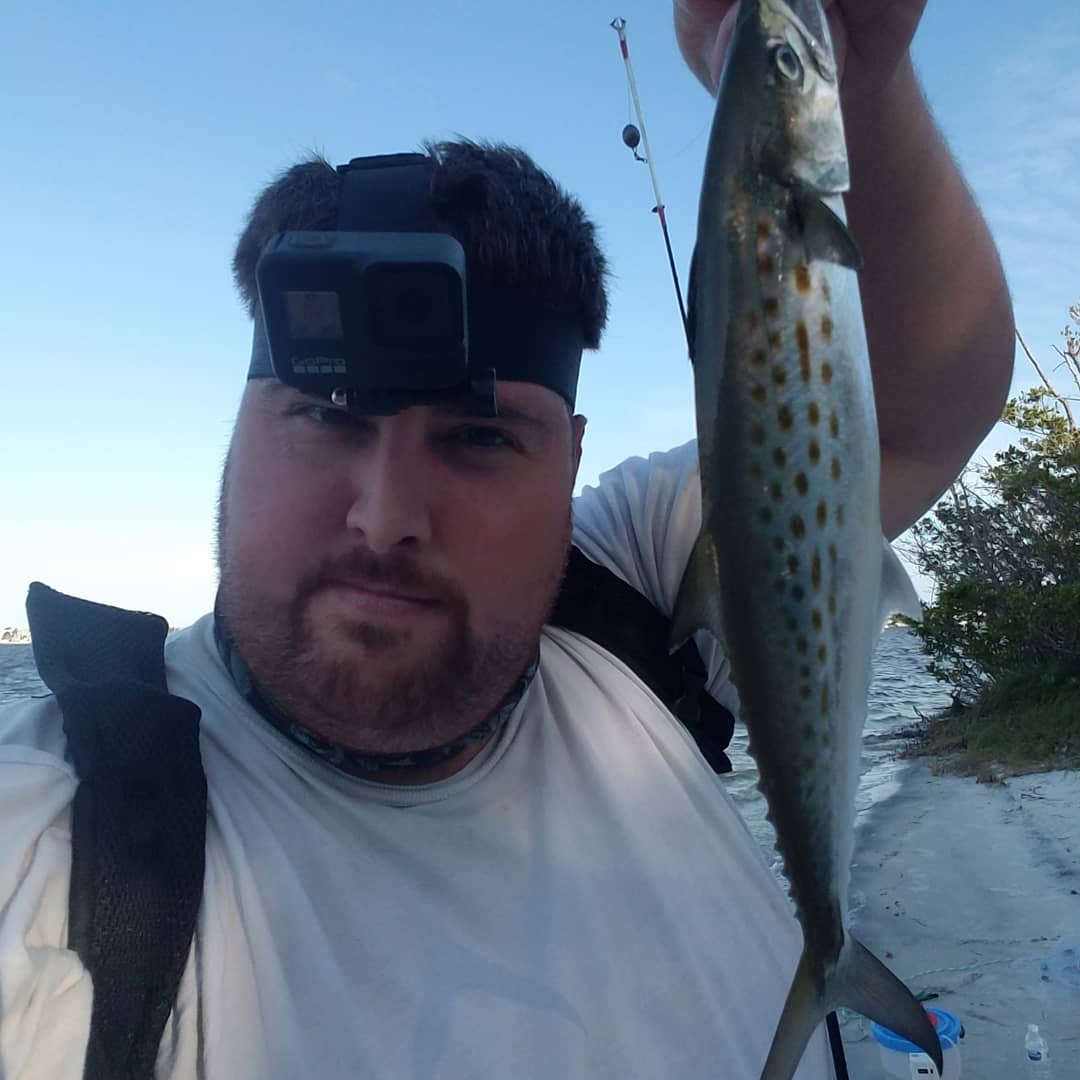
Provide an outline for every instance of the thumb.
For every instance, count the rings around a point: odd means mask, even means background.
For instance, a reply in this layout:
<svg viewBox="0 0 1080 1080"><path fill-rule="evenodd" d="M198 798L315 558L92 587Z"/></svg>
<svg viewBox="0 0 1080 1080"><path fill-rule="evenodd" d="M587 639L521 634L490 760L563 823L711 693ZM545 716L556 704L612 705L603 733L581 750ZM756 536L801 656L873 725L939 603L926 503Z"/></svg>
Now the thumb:
<svg viewBox="0 0 1080 1080"><path fill-rule="evenodd" d="M737 0L675 0L674 15L676 38L685 61L692 72L711 94L716 92L728 48L733 34L739 7Z"/></svg>

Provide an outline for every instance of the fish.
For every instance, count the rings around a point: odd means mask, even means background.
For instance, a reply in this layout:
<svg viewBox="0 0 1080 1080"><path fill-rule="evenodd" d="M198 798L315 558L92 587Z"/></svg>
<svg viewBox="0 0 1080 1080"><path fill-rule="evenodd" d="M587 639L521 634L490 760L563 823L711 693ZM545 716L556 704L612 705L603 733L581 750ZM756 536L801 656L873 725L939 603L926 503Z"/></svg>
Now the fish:
<svg viewBox="0 0 1080 1080"><path fill-rule="evenodd" d="M873 388L858 282L862 256L846 224L843 196L850 184L836 61L821 0L742 0L720 83L706 157L688 290L687 334L693 368L702 522L673 610L670 645L676 648L699 629L712 633L729 659L749 742L803 937L803 950L763 1069L762 1080L792 1077L818 1024L841 1004L868 1016L923 1048L942 1072L942 1053L932 1022L908 988L851 933L844 920L854 840L855 803L873 648L888 614L898 610L918 619L922 612L911 582L882 533L879 499L880 453Z"/></svg>

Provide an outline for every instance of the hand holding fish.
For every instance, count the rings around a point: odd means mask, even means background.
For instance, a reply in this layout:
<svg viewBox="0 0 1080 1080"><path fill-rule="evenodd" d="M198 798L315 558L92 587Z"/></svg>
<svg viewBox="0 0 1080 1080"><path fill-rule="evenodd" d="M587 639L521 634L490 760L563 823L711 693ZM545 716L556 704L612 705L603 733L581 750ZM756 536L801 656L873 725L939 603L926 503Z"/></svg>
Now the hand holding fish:
<svg viewBox="0 0 1080 1080"><path fill-rule="evenodd" d="M826 0L825 4L837 67L841 75L842 96L845 104L870 98L887 84L906 54L928 0ZM739 0L674 0L674 15L677 40L688 66L711 93L715 92L738 14Z"/></svg>

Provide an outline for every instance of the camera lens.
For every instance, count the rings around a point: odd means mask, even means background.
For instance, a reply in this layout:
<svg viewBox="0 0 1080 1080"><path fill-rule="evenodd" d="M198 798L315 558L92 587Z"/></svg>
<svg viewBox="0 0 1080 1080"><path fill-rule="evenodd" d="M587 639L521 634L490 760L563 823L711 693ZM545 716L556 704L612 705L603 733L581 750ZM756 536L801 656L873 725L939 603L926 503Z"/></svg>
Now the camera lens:
<svg viewBox="0 0 1080 1080"><path fill-rule="evenodd" d="M459 278L445 266L434 264L409 264L379 263L366 268L365 279L373 343L386 348L416 348L451 347L462 344L464 322Z"/></svg>

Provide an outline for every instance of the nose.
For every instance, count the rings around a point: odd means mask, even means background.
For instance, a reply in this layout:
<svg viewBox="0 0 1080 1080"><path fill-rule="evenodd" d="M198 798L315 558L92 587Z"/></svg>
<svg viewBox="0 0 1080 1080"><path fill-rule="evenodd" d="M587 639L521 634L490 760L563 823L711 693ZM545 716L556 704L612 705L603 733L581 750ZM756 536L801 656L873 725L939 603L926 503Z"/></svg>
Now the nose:
<svg viewBox="0 0 1080 1080"><path fill-rule="evenodd" d="M355 465L353 471L353 498L346 517L347 528L361 535L365 544L375 554L387 554L402 545L419 546L431 539L431 508L428 496L429 487L421 449L412 445L407 433L394 432L392 420L381 429L380 436Z"/></svg>

